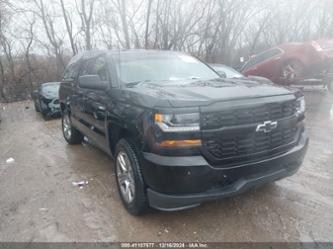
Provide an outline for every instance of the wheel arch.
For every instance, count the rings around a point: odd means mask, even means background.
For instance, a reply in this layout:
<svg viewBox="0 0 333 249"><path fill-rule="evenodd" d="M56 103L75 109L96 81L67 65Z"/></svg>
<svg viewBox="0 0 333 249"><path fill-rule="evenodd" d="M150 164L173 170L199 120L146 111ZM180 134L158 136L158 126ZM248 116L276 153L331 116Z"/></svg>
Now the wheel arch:
<svg viewBox="0 0 333 249"><path fill-rule="evenodd" d="M116 125L109 123L107 126L108 137L109 147L112 155L114 155L116 145L120 139L129 138L133 141L138 145L139 143L139 135L138 137L139 132L135 129L130 129L130 128L118 125Z"/></svg>
<svg viewBox="0 0 333 249"><path fill-rule="evenodd" d="M69 102L60 101L60 108L62 113L66 110L68 110L70 113L71 109L70 104Z"/></svg>
<svg viewBox="0 0 333 249"><path fill-rule="evenodd" d="M66 105L62 102L61 101L60 105L61 110L63 113L66 108Z"/></svg>
<svg viewBox="0 0 333 249"><path fill-rule="evenodd" d="M307 62L306 58L293 56L289 56L291 57L284 58L283 61L282 59L279 65L279 71L282 70L282 67L291 62L295 61L301 64L303 68L304 69L305 69Z"/></svg>

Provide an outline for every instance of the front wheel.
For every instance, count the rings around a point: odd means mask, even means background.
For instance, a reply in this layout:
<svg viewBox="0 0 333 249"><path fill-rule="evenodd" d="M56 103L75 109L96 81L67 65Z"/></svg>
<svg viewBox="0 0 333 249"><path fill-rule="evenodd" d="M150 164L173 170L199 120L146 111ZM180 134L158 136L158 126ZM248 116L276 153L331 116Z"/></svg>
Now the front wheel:
<svg viewBox="0 0 333 249"><path fill-rule="evenodd" d="M70 114L68 111L64 111L63 115L62 116L62 127L63 135L66 141L70 144L80 144L83 142L83 138L84 138L81 132L80 132L74 127L72 125Z"/></svg>
<svg viewBox="0 0 333 249"><path fill-rule="evenodd" d="M136 146L134 142L129 139L122 139L116 144L115 161L115 167L117 182L118 190L123 204L128 211L130 213L134 215L141 215L146 211L148 207L148 203L146 195L144 182L141 173L140 160L139 153Z"/></svg>

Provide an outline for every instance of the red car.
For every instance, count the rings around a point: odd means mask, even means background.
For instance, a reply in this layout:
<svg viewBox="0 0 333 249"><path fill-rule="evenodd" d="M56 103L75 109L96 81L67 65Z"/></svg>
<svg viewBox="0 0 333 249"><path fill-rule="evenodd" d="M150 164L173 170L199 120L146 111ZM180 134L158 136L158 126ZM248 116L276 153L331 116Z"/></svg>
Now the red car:
<svg viewBox="0 0 333 249"><path fill-rule="evenodd" d="M252 75L265 77L279 84L293 84L305 79L312 78L316 78L316 76L327 73L332 70L333 52L333 40L320 40L304 43L289 43L283 44L265 51L252 57L251 59L244 64L241 70L244 75L248 76Z"/></svg>

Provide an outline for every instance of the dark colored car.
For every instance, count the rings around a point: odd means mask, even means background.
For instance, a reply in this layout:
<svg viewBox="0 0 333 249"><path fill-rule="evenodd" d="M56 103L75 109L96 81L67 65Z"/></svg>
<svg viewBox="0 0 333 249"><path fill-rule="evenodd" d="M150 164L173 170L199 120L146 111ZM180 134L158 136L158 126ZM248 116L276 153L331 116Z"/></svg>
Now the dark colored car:
<svg viewBox="0 0 333 249"><path fill-rule="evenodd" d="M141 214L148 206L161 210L178 210L197 206L202 202L219 199L241 193L252 187L275 181L294 174L300 167L307 149L308 137L304 127L305 102L301 92L275 85L234 79L223 79L207 65L195 58L180 52L140 50L123 50L121 51L91 51L74 57L69 63L59 90L64 139L70 144L80 144L86 135L89 141L111 155L115 160L115 173L119 192L124 205L131 214Z"/></svg>
<svg viewBox="0 0 333 249"><path fill-rule="evenodd" d="M32 94L32 98L34 102L35 109L37 112L41 112L44 118L54 117L55 116L60 115L60 113L59 92L60 82L48 82L50 83L45 83L40 85L37 90L33 91Z"/></svg>
<svg viewBox="0 0 333 249"><path fill-rule="evenodd" d="M236 79L251 80L263 83L272 84L273 84L273 82L266 78L258 76L254 76L250 75L247 77L234 69L234 68L227 66L223 64L209 64L220 76L222 78Z"/></svg>
<svg viewBox="0 0 333 249"><path fill-rule="evenodd" d="M243 74L247 76L252 75L265 77L276 83L291 85L308 78L315 78L319 75L325 74L331 70L332 70L333 54L333 40L320 40L304 43L286 43L265 51L252 57L247 63L245 63L241 70Z"/></svg>

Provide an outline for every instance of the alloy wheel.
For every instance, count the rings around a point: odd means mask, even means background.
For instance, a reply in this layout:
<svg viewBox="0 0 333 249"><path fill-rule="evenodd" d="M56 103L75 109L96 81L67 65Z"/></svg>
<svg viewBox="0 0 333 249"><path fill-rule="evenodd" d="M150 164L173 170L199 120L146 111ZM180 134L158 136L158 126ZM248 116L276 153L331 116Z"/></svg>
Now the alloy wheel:
<svg viewBox="0 0 333 249"><path fill-rule="evenodd" d="M72 134L71 125L71 123L69 115L66 113L65 115L64 113L63 122L63 131L66 138L66 139L70 139Z"/></svg>
<svg viewBox="0 0 333 249"><path fill-rule="evenodd" d="M133 201L135 194L135 184L132 166L130 161L127 155L124 151L120 151L117 156L116 162L117 174L117 179L119 186L121 194L125 202L130 203Z"/></svg>

